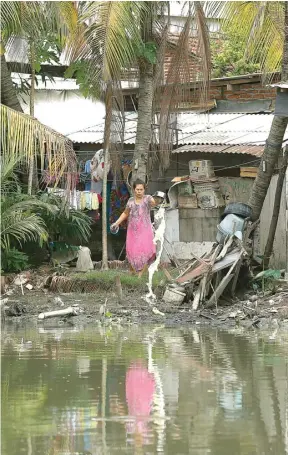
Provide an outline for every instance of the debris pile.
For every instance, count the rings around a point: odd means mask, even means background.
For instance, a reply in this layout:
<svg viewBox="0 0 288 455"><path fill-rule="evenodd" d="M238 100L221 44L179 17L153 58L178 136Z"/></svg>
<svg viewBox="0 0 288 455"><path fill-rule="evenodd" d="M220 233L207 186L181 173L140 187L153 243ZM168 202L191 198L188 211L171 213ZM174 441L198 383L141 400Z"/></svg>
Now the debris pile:
<svg viewBox="0 0 288 455"><path fill-rule="evenodd" d="M207 160L195 161L193 160L189 162L189 167L190 175L183 177L176 177L171 181L175 184L170 188L169 193L170 205L174 208L190 208L211 209L226 206L220 190L219 180L215 175L213 165L211 161Z"/></svg>
<svg viewBox="0 0 288 455"><path fill-rule="evenodd" d="M220 297L229 286L230 294L234 295L241 267L244 261L248 262L251 256L252 246L250 236L257 224L250 221L248 217L244 217L244 210L249 210L249 207L243 207L244 204L233 204L236 212L239 213L239 208L243 213L239 215L235 215L231 212L233 208L227 206L224 213L223 218L218 227L217 241L213 245L209 252L200 257L192 253L193 258L189 261L182 265L181 271L175 281L169 284L163 297L165 303L182 303L184 299L192 301L192 309L196 310L200 304L205 304L206 309L216 305ZM225 224L226 230L221 228Z"/></svg>

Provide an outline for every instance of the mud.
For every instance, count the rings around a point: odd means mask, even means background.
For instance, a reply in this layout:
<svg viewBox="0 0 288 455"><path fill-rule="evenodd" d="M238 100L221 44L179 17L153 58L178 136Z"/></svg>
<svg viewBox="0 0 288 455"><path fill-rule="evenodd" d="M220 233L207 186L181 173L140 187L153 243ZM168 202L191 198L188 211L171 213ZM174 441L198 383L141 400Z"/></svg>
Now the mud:
<svg viewBox="0 0 288 455"><path fill-rule="evenodd" d="M250 294L245 296L245 299L219 302L218 306L213 309L205 309L205 306L196 311L191 310L191 303L186 303L179 305L167 304L160 300L153 306L149 306L140 292L135 291L123 290L124 296L123 303L118 305L116 293L110 292L100 292L90 294L60 293L56 294L43 290L25 290L25 295L21 295L18 288L10 295L3 295L1 301L2 323L19 323L23 321L33 322L38 325L69 325L114 324L147 324L162 323L168 326L183 325L201 325L228 328L236 326L244 327L248 329L288 328L288 286L275 294L262 296ZM38 320L38 315L42 312L52 311L62 309L72 305L79 309L79 316L63 317L56 317L42 321Z"/></svg>

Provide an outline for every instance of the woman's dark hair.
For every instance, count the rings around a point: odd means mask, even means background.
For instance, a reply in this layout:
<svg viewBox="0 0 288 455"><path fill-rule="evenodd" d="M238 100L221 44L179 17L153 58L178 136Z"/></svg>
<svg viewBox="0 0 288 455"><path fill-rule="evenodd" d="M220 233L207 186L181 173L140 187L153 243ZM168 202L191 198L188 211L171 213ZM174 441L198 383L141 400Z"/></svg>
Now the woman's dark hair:
<svg viewBox="0 0 288 455"><path fill-rule="evenodd" d="M133 187L134 191L136 187L138 185L143 185L143 186L145 190L146 185L145 185L144 181L143 181L140 179L136 179L133 183Z"/></svg>

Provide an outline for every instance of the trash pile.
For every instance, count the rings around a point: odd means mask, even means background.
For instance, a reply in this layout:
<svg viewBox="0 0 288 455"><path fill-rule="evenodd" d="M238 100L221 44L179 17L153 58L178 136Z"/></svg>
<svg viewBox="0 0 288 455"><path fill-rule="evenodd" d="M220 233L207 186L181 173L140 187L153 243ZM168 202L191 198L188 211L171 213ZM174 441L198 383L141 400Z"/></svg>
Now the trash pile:
<svg viewBox="0 0 288 455"><path fill-rule="evenodd" d="M219 179L215 175L212 161L206 160L197 161L193 160L189 162L189 176L181 177L176 177L171 181L175 184L170 189L168 194L172 207L187 208L213 209L214 208L224 207L225 203L220 191Z"/></svg>
<svg viewBox="0 0 288 455"><path fill-rule="evenodd" d="M248 259L251 255L252 249L252 240L250 240L250 236L257 224L250 221L251 209L248 205L241 203L232 203L227 205L222 216L222 220L218 226L216 241L209 252L200 257L192 253L193 258L181 266L181 270L176 280L168 285L164 294L163 298L166 303L182 303L185 298L192 301L192 309L196 310L200 304L205 303L206 308L216 305L218 300L229 285L231 294L233 295L237 285L240 269L244 261Z"/></svg>

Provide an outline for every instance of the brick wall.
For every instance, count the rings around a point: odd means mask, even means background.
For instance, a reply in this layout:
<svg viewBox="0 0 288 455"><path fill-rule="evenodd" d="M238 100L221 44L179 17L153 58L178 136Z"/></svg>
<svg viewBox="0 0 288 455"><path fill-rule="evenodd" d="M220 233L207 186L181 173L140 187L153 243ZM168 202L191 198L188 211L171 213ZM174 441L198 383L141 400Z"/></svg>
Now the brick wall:
<svg viewBox="0 0 288 455"><path fill-rule="evenodd" d="M275 99L276 95L276 89L264 86L259 83L252 84L240 84L239 88L232 90L234 91L228 89L227 86L216 87L212 87L210 91L210 98L218 100L231 100L250 101L254 99Z"/></svg>

